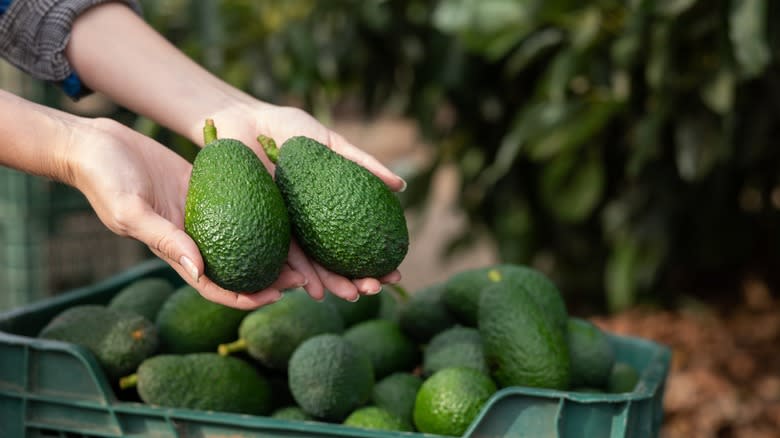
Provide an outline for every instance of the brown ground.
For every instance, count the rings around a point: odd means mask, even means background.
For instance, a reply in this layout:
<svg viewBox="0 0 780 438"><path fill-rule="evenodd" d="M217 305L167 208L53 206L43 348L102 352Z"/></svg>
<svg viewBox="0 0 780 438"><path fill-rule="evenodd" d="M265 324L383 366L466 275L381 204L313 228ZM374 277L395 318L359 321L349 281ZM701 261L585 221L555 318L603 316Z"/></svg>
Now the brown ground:
<svg viewBox="0 0 780 438"><path fill-rule="evenodd" d="M646 310L636 309L609 317L594 318L598 325L614 333L636 335L661 342L671 347L673 356L664 399L665 419L661 437L671 438L722 437L768 438L780 436L780 303L772 297L764 284L756 280L747 280L743 286L741 303L735 307L719 309L705 307L673 311Z"/></svg>

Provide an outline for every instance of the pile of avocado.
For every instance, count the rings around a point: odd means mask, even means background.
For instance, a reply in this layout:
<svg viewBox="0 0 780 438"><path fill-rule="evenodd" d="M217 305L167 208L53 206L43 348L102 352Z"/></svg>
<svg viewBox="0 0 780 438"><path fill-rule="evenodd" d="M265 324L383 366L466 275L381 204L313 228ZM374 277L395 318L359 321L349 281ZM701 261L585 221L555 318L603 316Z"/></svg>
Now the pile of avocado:
<svg viewBox="0 0 780 438"><path fill-rule="evenodd" d="M317 421L361 428L462 436L499 388L520 386L595 393L632 392L640 376L633 365L617 361L609 337L590 321L568 315L562 296L554 283L540 272L525 266L505 264L461 271L442 282L407 294L401 287L386 286L379 295L364 296L352 304L329 293L323 301L315 301L302 289L286 291L282 300L251 311L236 310L205 300L189 285L175 287L160 278L141 278L123 288L105 305L80 305L67 309L50 321L39 336L80 344L94 353L122 400L139 400L150 405L274 417L280 421Z"/></svg>

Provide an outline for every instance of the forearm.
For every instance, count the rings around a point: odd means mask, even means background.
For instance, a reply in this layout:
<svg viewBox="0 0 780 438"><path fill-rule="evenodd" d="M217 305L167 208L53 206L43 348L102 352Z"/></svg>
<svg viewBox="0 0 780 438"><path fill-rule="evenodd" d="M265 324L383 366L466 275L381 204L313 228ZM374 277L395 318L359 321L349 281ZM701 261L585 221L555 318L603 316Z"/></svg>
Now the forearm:
<svg viewBox="0 0 780 438"><path fill-rule="evenodd" d="M0 89L0 165L16 169L28 173L42 176L69 184L74 183L68 151L69 145L82 122L80 118L33 103Z"/></svg>
<svg viewBox="0 0 780 438"><path fill-rule="evenodd" d="M131 10L122 4L108 3L91 9L78 18L74 24L66 53L71 64L88 87L105 94L116 102L181 134L198 144L202 143L201 127L204 119L243 105L251 106L259 104L256 100L219 79L190 59L161 36Z"/></svg>

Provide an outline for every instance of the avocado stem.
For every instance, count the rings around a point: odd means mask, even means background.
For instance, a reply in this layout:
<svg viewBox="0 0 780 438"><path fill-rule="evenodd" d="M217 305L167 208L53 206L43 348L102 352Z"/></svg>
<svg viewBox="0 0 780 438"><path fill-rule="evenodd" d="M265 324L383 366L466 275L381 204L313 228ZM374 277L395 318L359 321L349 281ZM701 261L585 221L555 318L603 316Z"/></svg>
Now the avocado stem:
<svg viewBox="0 0 780 438"><path fill-rule="evenodd" d="M402 302L405 302L409 300L410 294L405 288L398 284L391 284L393 285L389 285L399 296Z"/></svg>
<svg viewBox="0 0 780 438"><path fill-rule="evenodd" d="M119 387L122 389L126 389L131 388L136 386L138 381L138 377L136 373L120 378L119 383Z"/></svg>
<svg viewBox="0 0 780 438"><path fill-rule="evenodd" d="M226 356L232 353L243 351L247 350L247 344L245 339L241 338L233 342L225 344L220 344L218 347L218 354L222 356Z"/></svg>
<svg viewBox="0 0 780 438"><path fill-rule="evenodd" d="M279 150L275 142L272 138L260 134L257 138L258 143L261 145L267 156L272 163L276 164L278 159Z"/></svg>
<svg viewBox="0 0 780 438"><path fill-rule="evenodd" d="M204 139L204 146L209 144L216 140L217 140L217 131L213 119L206 119L205 124L203 129Z"/></svg>

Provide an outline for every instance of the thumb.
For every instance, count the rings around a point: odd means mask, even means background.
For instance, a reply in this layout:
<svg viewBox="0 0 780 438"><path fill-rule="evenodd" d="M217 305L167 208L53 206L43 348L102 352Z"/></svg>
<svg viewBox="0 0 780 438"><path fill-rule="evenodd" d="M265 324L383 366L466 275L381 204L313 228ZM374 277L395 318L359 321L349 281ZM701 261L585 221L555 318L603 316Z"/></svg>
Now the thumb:
<svg viewBox="0 0 780 438"><path fill-rule="evenodd" d="M193 283L197 283L204 271L204 262L196 244L186 232L148 207L142 211L132 223L128 230L128 235L146 244L157 256L162 258L180 273L189 276Z"/></svg>

